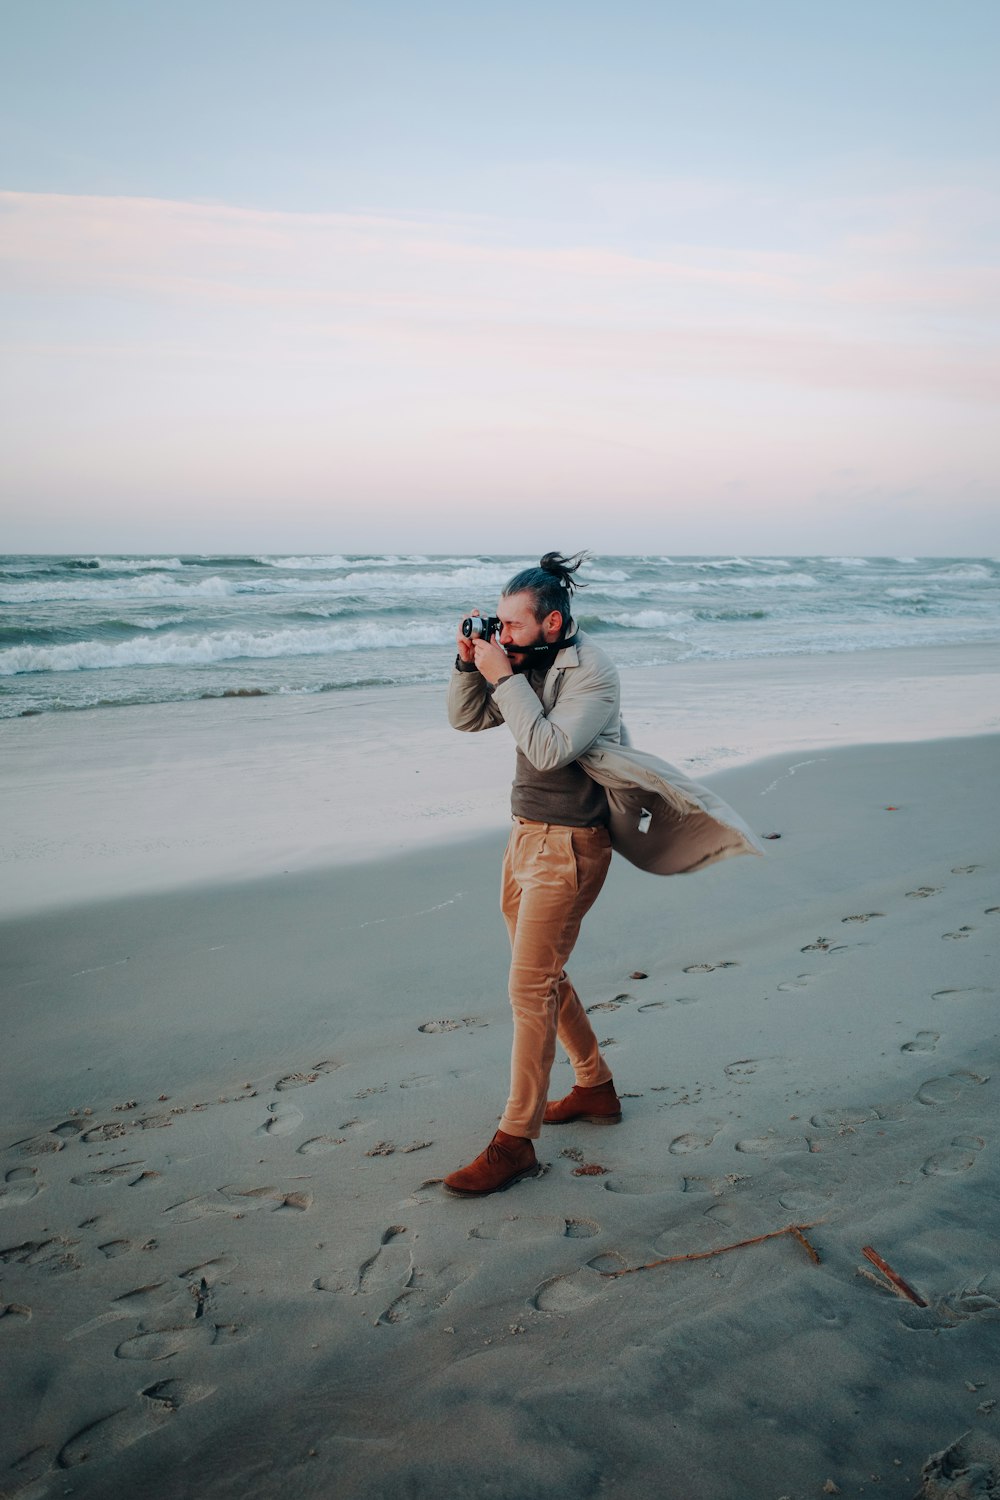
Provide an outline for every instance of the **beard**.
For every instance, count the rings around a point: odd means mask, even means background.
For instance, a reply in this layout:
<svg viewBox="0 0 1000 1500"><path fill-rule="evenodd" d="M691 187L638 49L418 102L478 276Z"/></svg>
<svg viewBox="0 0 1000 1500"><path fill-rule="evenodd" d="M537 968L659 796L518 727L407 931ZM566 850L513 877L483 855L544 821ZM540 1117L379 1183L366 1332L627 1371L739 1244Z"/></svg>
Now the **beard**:
<svg viewBox="0 0 1000 1500"><path fill-rule="evenodd" d="M530 642L519 645L512 645L504 648L511 664L511 670L515 673L524 673L539 665L548 664L543 653L547 654L554 649L558 651L558 645L554 648L546 642L543 629L539 626L535 638Z"/></svg>

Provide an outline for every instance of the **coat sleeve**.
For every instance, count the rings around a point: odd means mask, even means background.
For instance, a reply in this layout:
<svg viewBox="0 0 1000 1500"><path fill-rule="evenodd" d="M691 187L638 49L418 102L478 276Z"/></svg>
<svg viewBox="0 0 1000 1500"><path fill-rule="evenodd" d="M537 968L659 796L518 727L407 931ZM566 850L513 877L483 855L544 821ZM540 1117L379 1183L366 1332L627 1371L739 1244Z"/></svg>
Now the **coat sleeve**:
<svg viewBox="0 0 1000 1500"><path fill-rule="evenodd" d="M454 668L449 681L448 696L448 715L451 726L460 731L473 732L496 727L503 723L503 716L493 700L493 696L489 691L489 685L479 672L462 672Z"/></svg>
<svg viewBox="0 0 1000 1500"><path fill-rule="evenodd" d="M612 725L617 733L619 719L620 691L617 671L610 665L599 670L568 669L563 672L557 701L547 714L527 679L516 674L495 689L495 698L519 747L537 771L554 770L574 762Z"/></svg>

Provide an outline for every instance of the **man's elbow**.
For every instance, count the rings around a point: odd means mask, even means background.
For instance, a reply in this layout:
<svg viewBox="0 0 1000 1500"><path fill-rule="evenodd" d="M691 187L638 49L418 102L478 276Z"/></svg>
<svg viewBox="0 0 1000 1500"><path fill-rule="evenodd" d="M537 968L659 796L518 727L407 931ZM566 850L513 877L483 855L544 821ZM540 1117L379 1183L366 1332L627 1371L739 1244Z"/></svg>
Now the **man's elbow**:
<svg viewBox="0 0 1000 1500"><path fill-rule="evenodd" d="M524 754L535 770L539 772L548 772L558 770L573 763L579 756L580 752L569 746L563 746L556 744L541 744L525 749Z"/></svg>

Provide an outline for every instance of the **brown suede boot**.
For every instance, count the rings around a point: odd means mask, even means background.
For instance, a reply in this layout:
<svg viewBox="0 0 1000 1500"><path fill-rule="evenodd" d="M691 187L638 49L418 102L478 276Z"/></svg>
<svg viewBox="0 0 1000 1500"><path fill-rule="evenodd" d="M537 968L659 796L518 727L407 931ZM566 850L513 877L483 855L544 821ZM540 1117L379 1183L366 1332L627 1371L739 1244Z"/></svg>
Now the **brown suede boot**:
<svg viewBox="0 0 1000 1500"><path fill-rule="evenodd" d="M537 1175L540 1169L531 1139L511 1135L498 1129L491 1143L474 1161L443 1179L443 1185L451 1192L462 1195L485 1195L505 1189L523 1177Z"/></svg>
<svg viewBox="0 0 1000 1500"><path fill-rule="evenodd" d="M558 1101L552 1101L547 1104L543 1118L545 1124L562 1124L577 1121L599 1124L613 1124L621 1121L622 1112L612 1079L602 1084L590 1087L575 1085L569 1095Z"/></svg>

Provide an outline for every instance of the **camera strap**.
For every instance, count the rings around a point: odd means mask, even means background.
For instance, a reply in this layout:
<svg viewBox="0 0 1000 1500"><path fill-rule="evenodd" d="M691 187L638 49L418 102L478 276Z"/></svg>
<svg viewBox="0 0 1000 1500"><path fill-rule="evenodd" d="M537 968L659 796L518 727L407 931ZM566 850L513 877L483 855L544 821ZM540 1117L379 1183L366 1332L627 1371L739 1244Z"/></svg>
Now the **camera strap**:
<svg viewBox="0 0 1000 1500"><path fill-rule="evenodd" d="M578 637L578 632L574 631L573 635L550 644L543 643L525 648L517 648L522 660L517 668L522 672L549 668L553 664L558 653L566 647L574 645Z"/></svg>

